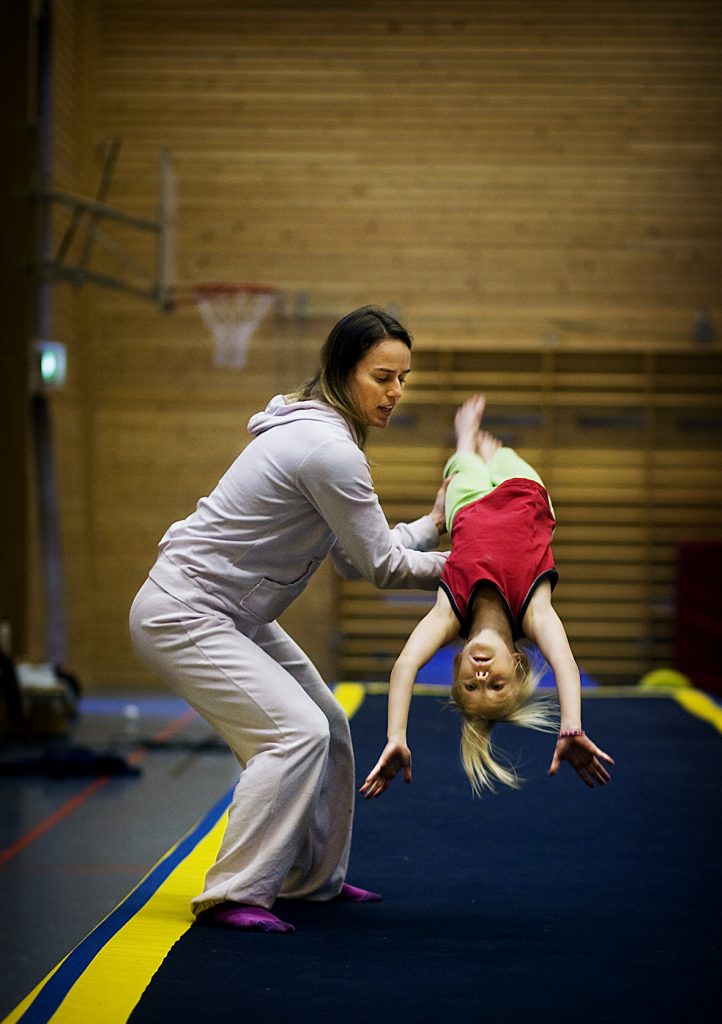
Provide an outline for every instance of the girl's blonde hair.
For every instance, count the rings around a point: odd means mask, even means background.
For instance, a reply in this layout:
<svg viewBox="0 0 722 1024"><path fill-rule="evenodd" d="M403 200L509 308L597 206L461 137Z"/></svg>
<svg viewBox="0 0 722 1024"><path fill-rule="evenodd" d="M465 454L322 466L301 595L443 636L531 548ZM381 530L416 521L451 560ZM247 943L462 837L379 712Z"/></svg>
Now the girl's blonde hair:
<svg viewBox="0 0 722 1024"><path fill-rule="evenodd" d="M536 691L543 674L541 665L532 659L527 650L519 649L518 676L521 685L517 700L512 708L495 719L465 712L461 706L460 693L461 685L456 677L457 656L450 699L462 717L460 749L462 763L475 795L480 796L485 789L495 792L495 782L519 789L522 781L513 766L506 767L497 760L491 741L491 732L496 722L503 721L546 732L556 731L558 727L558 706L553 695L538 695Z"/></svg>

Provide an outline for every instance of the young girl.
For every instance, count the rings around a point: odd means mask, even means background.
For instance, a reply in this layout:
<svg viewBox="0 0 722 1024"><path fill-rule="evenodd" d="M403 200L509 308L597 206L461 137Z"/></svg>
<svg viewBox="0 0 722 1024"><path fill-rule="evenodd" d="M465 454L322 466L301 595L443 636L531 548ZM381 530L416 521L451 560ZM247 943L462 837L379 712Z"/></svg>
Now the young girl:
<svg viewBox="0 0 722 1024"><path fill-rule="evenodd" d="M408 713L416 674L440 648L461 636L467 642L455 660L452 699L462 715L461 758L475 794L499 781L516 788L520 784L515 772L496 762L489 737L496 721L508 721L543 730L555 729L555 715L546 701L532 698L540 677L517 644L525 636L535 644L554 672L561 716L560 728L549 774L556 774L561 761L568 760L587 785L605 784L610 777L604 763L615 763L584 734L581 721L580 676L562 624L551 604L551 593L558 579L550 544L555 522L551 502L538 474L513 451L480 427L486 402L480 394L463 403L455 416L456 451L446 465L446 522L453 543L432 610L417 624L393 667L390 679L387 746L360 790L366 798L380 796L400 769L406 782L411 782L411 755L406 739Z"/></svg>

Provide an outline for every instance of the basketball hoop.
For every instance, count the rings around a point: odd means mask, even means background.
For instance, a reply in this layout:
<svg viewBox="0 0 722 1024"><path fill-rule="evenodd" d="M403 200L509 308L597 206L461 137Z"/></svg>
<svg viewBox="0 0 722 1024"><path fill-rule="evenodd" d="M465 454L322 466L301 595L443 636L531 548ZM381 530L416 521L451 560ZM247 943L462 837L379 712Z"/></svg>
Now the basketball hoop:
<svg viewBox="0 0 722 1024"><path fill-rule="evenodd" d="M252 336L273 305L277 294L274 288L260 285L218 283L195 285L192 290L193 298L206 325L214 337L214 365L221 367L243 368L246 362L248 349Z"/></svg>

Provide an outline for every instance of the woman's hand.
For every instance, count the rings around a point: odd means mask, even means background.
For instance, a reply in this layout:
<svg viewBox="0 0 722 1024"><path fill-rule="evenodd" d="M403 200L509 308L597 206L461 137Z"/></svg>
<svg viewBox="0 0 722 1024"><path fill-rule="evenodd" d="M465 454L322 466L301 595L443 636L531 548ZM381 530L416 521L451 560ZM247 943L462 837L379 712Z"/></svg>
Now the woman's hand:
<svg viewBox="0 0 722 1024"><path fill-rule="evenodd" d="M386 790L397 773L402 769L404 781L409 784L412 778L411 765L411 752L407 744L396 741L389 741L383 751L377 763L366 779L360 790L365 799L379 796Z"/></svg>
<svg viewBox="0 0 722 1024"><path fill-rule="evenodd" d="M602 761L614 766L614 760L591 741L586 735L572 736L558 738L552 762L548 774L555 775L562 761L568 761L586 785L593 789L594 784L603 785L610 780L610 776Z"/></svg>
<svg viewBox="0 0 722 1024"><path fill-rule="evenodd" d="M437 493L433 507L430 514L436 526L440 536L446 532L445 501L445 496L451 477L446 477L443 482Z"/></svg>

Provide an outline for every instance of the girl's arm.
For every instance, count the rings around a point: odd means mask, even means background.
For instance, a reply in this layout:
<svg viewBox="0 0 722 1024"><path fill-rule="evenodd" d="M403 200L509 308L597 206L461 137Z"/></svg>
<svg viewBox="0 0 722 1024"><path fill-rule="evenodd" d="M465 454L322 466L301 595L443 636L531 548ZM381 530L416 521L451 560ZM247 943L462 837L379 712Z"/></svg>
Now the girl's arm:
<svg viewBox="0 0 722 1024"><path fill-rule="evenodd" d="M434 606L415 627L394 665L391 673L389 686L387 743L378 762L369 774L360 790L365 798L381 796L399 770L403 770L404 782L411 782L411 754L406 737L409 709L417 673L439 649L458 636L459 626L446 593L440 587Z"/></svg>
<svg viewBox="0 0 722 1024"><path fill-rule="evenodd" d="M561 714L560 733L548 774L555 775L562 760L569 761L587 786L593 787L595 781L602 786L611 778L602 761L614 765L613 759L593 743L582 731L580 674L563 625L551 603L551 586L545 581L536 589L524 618L523 627L525 633L537 646L554 673ZM563 735L574 732L578 735Z"/></svg>
<svg viewBox="0 0 722 1024"><path fill-rule="evenodd" d="M524 634L534 642L554 673L561 714L560 732L581 730L581 698L580 675L563 625L551 603L551 587L547 581L543 581L534 592L523 621Z"/></svg>

